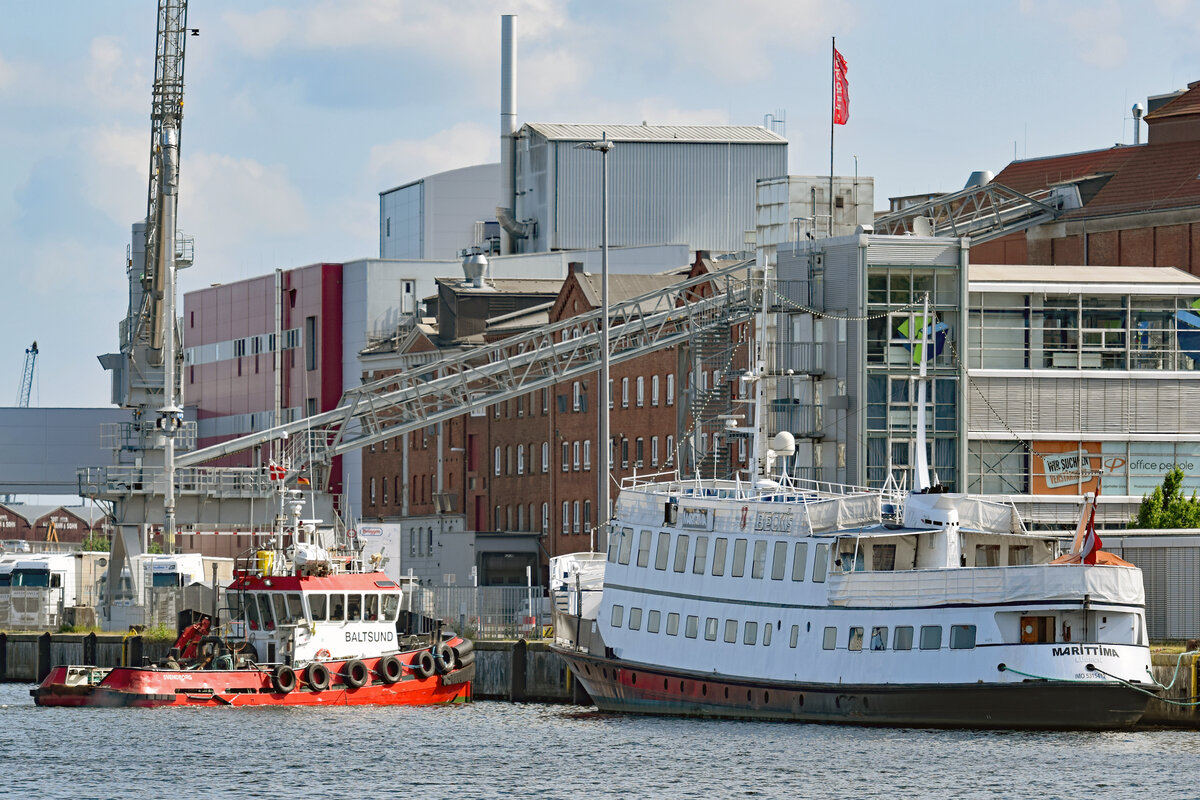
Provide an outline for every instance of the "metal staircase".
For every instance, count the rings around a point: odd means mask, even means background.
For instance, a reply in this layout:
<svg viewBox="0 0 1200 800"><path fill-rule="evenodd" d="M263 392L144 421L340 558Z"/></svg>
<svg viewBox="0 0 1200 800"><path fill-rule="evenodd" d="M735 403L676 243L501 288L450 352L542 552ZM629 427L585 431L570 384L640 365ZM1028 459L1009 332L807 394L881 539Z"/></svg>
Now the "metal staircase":
<svg viewBox="0 0 1200 800"><path fill-rule="evenodd" d="M874 219L875 234L969 237L976 245L1050 221L1071 209L1081 207L1078 192L1074 186L1063 186L1045 189L1026 195L998 183L993 182L977 187L971 187Z"/></svg>
<svg viewBox="0 0 1200 800"><path fill-rule="evenodd" d="M346 392L333 410L178 456L175 464L186 468L287 437L286 452L289 477L299 472L314 473L314 483L323 484L330 461L335 456L546 387L595 372L600 360L602 309L422 366L420 374L400 374L373 381ZM610 306L609 346L611 363L620 363L665 347L699 340L712 330L712 341L728 341L731 326L751 318L757 302L749 276L750 261L740 263ZM706 361L725 361L714 346L700 345Z"/></svg>
<svg viewBox="0 0 1200 800"><path fill-rule="evenodd" d="M690 395L693 418L691 444L693 456L690 460L698 476L706 478L732 478L736 467L730 453L729 445L733 440L727 432L726 420L744 423L745 408L734 409L731 382L737 380L744 369L735 357L739 343L733 340L733 326L730 321L700 330L693 341L691 349L692 381Z"/></svg>

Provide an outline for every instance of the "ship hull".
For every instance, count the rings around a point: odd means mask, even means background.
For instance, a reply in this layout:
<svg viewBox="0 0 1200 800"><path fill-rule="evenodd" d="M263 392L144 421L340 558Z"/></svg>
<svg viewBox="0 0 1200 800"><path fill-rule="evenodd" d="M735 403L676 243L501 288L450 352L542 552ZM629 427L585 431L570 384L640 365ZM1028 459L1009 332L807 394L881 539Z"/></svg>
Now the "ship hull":
<svg viewBox="0 0 1200 800"><path fill-rule="evenodd" d="M1020 683L829 685L751 680L717 675L699 675L651 665L631 664L556 647L600 710L623 713L913 727L1112 730L1133 727L1142 716L1151 697L1117 683L1055 683L1034 680Z"/></svg>
<svg viewBox="0 0 1200 800"><path fill-rule="evenodd" d="M425 705L468 702L471 698L471 683L475 668L472 660L445 674L420 678L406 667L401 678L393 683L384 682L374 669L380 659L364 659L371 678L361 687L350 686L341 677L343 662L324 662L330 674L329 685L323 689L308 685L301 670L291 691L280 691L272 680L272 671L264 669L209 670L199 669L169 669L154 667L116 667L106 671L102 680L93 685L70 683L69 672L79 667L56 666L39 686L30 691L37 705L63 707L258 706ZM411 661L411 653L401 657L406 664Z"/></svg>

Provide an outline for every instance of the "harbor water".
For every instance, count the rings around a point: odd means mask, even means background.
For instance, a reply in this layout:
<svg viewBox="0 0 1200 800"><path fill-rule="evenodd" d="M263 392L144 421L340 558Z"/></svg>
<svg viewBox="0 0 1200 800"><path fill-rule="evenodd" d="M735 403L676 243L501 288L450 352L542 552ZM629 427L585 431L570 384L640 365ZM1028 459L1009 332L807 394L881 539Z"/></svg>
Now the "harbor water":
<svg viewBox="0 0 1200 800"><path fill-rule="evenodd" d="M0 749L4 766L0 798L133 798L160 797L327 798L415 797L420 798L717 798L726 797L791 798L1071 798L1200 798L1200 731L1174 729L1103 733L896 729L621 716L574 706L480 702L464 706L300 709L258 708L62 709L34 707L27 684L1 684L0 689Z"/></svg>

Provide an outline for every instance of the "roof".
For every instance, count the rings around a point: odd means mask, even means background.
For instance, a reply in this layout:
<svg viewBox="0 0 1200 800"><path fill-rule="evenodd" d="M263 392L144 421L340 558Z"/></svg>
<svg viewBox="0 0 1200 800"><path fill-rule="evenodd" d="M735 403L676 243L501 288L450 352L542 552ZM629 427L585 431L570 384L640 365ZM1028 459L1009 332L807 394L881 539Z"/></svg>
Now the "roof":
<svg viewBox="0 0 1200 800"><path fill-rule="evenodd" d="M1193 291L1200 290L1200 278L1173 267L1139 266L1068 266L1026 265L990 265L973 263L968 266L968 279L971 284L982 282L1078 284L1128 284L1164 286L1192 285Z"/></svg>
<svg viewBox="0 0 1200 800"><path fill-rule="evenodd" d="M554 301L545 303L494 317L487 320L486 333L514 331L518 331L536 327L542 327L549 324L550 310L554 306Z"/></svg>
<svg viewBox="0 0 1200 800"><path fill-rule="evenodd" d="M1145 116L1146 122L1152 122L1162 118L1200 114L1200 81L1188 83L1188 89L1174 99L1163 106Z"/></svg>
<svg viewBox="0 0 1200 800"><path fill-rule="evenodd" d="M564 281L560 278L547 279L529 278L489 278L484 280L482 287L475 287L461 278L436 278L437 283L446 287L456 294L549 294L556 295L560 290Z"/></svg>
<svg viewBox="0 0 1200 800"><path fill-rule="evenodd" d="M613 274L609 273L609 304L619 303L671 286L686 278L674 273L665 273L645 275L633 274ZM577 273L580 288L588 302L594 308L600 308L602 294L601 275L590 273Z"/></svg>
<svg viewBox="0 0 1200 800"><path fill-rule="evenodd" d="M106 517L105 513L98 508L90 505L79 506L43 505L15 504L4 504L3 508L26 520L31 527L39 519L55 511L62 511L73 515L92 525Z"/></svg>
<svg viewBox="0 0 1200 800"><path fill-rule="evenodd" d="M705 143L787 144L787 139L760 126L642 125L598 125L547 123L527 123L522 127L530 129L547 139L559 141L598 141L605 135L613 142L680 142Z"/></svg>

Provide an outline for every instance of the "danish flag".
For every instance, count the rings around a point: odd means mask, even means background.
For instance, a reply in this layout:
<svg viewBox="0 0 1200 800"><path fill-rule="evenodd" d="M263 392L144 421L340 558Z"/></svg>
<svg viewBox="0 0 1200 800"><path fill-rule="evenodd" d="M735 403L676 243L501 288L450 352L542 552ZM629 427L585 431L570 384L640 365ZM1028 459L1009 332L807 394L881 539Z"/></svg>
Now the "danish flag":
<svg viewBox="0 0 1200 800"><path fill-rule="evenodd" d="M272 460L268 464L268 476L271 481L283 481L286 475L286 469Z"/></svg>

